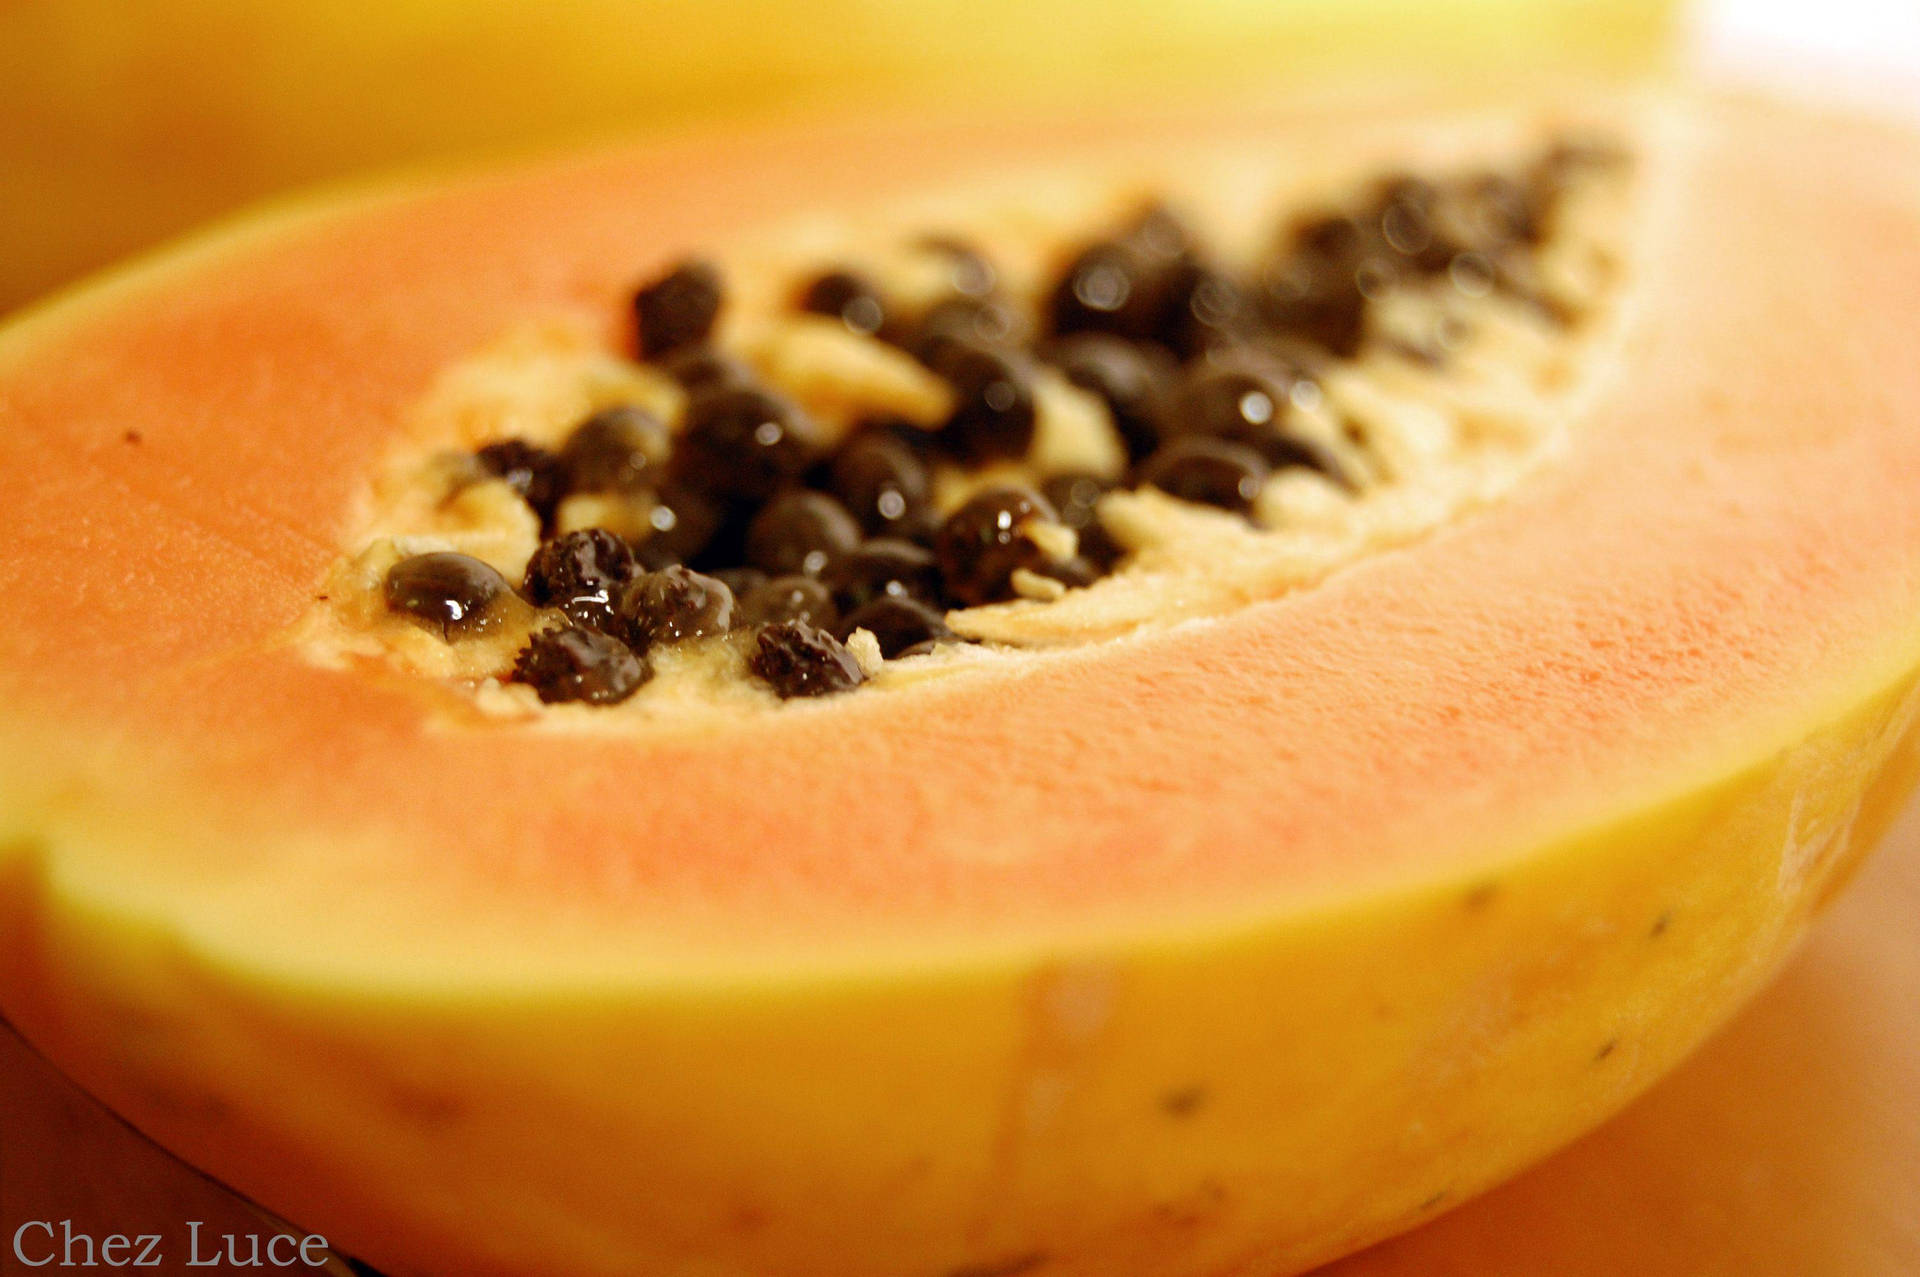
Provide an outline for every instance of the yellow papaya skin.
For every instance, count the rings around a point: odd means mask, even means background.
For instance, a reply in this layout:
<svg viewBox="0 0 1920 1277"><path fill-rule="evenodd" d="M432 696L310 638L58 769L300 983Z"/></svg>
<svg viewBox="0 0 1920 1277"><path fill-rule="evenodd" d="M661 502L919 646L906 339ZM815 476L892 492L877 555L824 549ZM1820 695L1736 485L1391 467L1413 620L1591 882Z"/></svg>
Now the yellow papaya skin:
<svg viewBox="0 0 1920 1277"><path fill-rule="evenodd" d="M1484 1197L1434 1206L1438 1219L1316 1272L1322 1277L1416 1277L1457 1272L1489 1277L1693 1276L1718 1266L1758 1277L1904 1277L1920 1265L1920 1238L1912 1230L1920 1189L1908 1171L1920 1155L1920 1133L1908 1119L1920 1076L1920 955L1910 941L1910 919L1920 906L1920 807L1911 804L1854 889L1829 912L1783 976L1693 1058L1601 1129ZM7 1235L24 1220L72 1218L83 1234L160 1234L177 1253L181 1220L201 1220L208 1236L270 1234L283 1226L130 1130L9 1033L0 1032L0 1109L9 1116L8 1139L0 1143ZM1880 799L1910 786L1899 769L1920 767L1920 753L1909 749L1875 784ZM1871 839L1873 820L1887 805L1870 799L1853 827L1855 840Z"/></svg>
<svg viewBox="0 0 1920 1277"><path fill-rule="evenodd" d="M1910 1119L1920 1087L1920 951L1912 942L1911 919L1920 908L1920 805L1909 803L1899 824L1781 977L1695 1057L1612 1122L1527 1173L1455 1212L1328 1267L1321 1277L1418 1277L1453 1272L1495 1277L1610 1277L1627 1272L1669 1277L1724 1270L1756 1277L1902 1277L1920 1267L1920 1177L1920 1128ZM1877 787L1884 797L1899 788L1898 771L1890 768ZM1875 801L1863 807L1855 837L1867 837ZM1897 768L1920 762L1910 750Z"/></svg>

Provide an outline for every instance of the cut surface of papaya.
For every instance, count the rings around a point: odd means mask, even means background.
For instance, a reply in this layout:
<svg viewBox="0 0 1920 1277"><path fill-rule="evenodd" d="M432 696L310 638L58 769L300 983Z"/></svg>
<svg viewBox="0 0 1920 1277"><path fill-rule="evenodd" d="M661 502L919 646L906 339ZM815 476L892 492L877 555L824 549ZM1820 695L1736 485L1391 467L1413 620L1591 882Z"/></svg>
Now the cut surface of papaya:
<svg viewBox="0 0 1920 1277"><path fill-rule="evenodd" d="M1920 373L1905 351L1920 308L1920 144L1895 129L1749 101L1662 97L1331 120L1283 112L1081 124L720 134L271 212L112 278L0 332L0 1011L79 1083L187 1160L380 1267L429 1272L1212 1274L1297 1271L1413 1225L1569 1142L1651 1084L1766 981L1911 788L1920 645ZM1165 278L1255 280L1277 223L1290 267L1327 208L1381 230L1353 282L1365 305L1357 332L1273 309L1223 343L1153 326L1125 338L1184 359L1172 403L1227 354L1287 352L1287 435L1191 430L1168 408L1132 458L1115 397L1059 388L1057 340L1124 322L1071 263L1147 191L1195 232ZM861 626L730 622L717 607L755 561L759 518L862 435L877 407L930 468L931 549L834 550L820 578ZM673 478L722 509L702 548L669 563L652 487L611 622L530 572L588 485L537 487L562 428L615 406L659 418ZM957 348L921 308L912 340L792 325L788 288L881 235L957 234L984 251L1031 339ZM1397 179L1431 174L1433 228L1455 196L1599 124L1626 162L1592 240L1519 229L1421 268ZM1067 568L1092 533L1027 505L964 521L987 484L1043 483L1062 438L1109 468L1095 518L1118 548L1097 579ZM694 391L655 343L686 314L646 298L692 252L717 261L728 298L711 340L751 381ZM912 596L920 571L939 578L930 651L888 651L873 602ZM1240 507L1172 463L1226 450L1267 467ZM474 603L412 560L454 553L506 583ZM653 671L615 705L591 697L617 648ZM1437 351L1406 342L1399 318L1456 317L1470 335ZM988 573L951 530L1022 557ZM1604 265L1584 291L1556 251Z"/></svg>

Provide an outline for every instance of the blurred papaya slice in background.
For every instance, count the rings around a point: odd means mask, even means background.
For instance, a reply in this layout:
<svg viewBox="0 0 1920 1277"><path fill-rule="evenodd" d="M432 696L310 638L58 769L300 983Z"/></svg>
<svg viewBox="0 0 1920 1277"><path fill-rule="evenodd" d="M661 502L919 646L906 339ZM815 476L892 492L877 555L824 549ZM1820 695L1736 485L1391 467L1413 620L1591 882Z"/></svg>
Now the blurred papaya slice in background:
<svg viewBox="0 0 1920 1277"><path fill-rule="evenodd" d="M1158 99L1191 91L1375 77L1471 78L1494 69L1628 74L1656 65L1669 47L1676 0L925 0L579 0L540 6L517 0L396 0L376 7L337 0L186 0L137 6L104 0L0 4L0 310L247 200L284 188L372 167L546 144L678 120L823 108L1017 109L1020 105Z"/></svg>

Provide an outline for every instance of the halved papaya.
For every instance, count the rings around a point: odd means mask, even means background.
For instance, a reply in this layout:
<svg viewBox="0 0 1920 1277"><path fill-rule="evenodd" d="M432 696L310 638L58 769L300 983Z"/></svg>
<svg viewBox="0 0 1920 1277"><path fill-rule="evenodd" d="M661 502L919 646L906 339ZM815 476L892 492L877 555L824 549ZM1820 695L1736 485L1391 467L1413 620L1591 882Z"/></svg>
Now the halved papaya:
<svg viewBox="0 0 1920 1277"><path fill-rule="evenodd" d="M1920 809L1910 808L1899 830L1778 981L1682 1068L1601 1129L1466 1208L1329 1267L1323 1277L1421 1277L1442 1272L1518 1277L1547 1272L1573 1277L1639 1272L1665 1277L1722 1270L1762 1277L1898 1277L1920 1264L1920 1241L1910 1224L1920 1206L1920 1181L1911 1172L1920 1153L1920 1129L1911 1119L1913 1095L1920 1086L1920 954L1911 943L1909 919L1920 902Z"/></svg>
<svg viewBox="0 0 1920 1277"><path fill-rule="evenodd" d="M1048 130L846 128L691 140L263 215L14 324L0 340L0 1010L84 1086L177 1152L341 1247L401 1273L1157 1274L1293 1271L1410 1226L1596 1125L1659 1076L1765 980L1911 788L1920 669L1920 371L1905 357L1920 263L1916 144L1895 130L1755 104L1668 100L1581 109L1613 121L1635 157L1640 230L1616 246L1609 320L1579 349L1558 429L1481 500L1399 524L1407 536L1263 592L1276 576L1121 614L1047 593L967 621L1004 658L817 700L542 707L502 678L342 643L371 496L418 430L423 405L500 367L474 357L530 321L592 334L566 359L616 359L635 280L687 250L744 244L799 204L861 210L924 184L978 190L1008 171L1174 172L1195 146L1270 162L1277 149L1402 161L1528 132L1569 107L1338 121L1241 113ZM1199 544L1245 548L1231 515L1179 516Z"/></svg>
<svg viewBox="0 0 1920 1277"><path fill-rule="evenodd" d="M1610 1122L1511 1182L1421 1227L1316 1271L1322 1277L1408 1277L1460 1273L1491 1277L1535 1277L1539 1273L1687 1277L1719 1267L1761 1277L1905 1277L1920 1261L1920 1239L1912 1235L1920 1188L1910 1170L1920 1155L1920 1131L1909 1118L1920 1079L1920 952L1910 943L1910 920L1920 904L1920 808L1910 807L1899 830L1780 978L1695 1056ZM9 1234L23 1221L71 1219L77 1233L159 1235L181 1256L181 1220L201 1220L206 1238L260 1234L272 1226L257 1210L129 1131L10 1034L0 1033L0 1107L11 1119L0 1152ZM46 1254L44 1233L33 1231L28 1256Z"/></svg>

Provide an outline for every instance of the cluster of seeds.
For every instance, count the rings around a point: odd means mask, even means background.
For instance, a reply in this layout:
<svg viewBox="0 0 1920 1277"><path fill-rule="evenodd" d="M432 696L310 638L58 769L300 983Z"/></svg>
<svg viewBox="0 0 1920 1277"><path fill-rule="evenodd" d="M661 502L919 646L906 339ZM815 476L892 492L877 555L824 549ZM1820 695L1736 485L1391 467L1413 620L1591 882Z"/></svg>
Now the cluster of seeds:
<svg viewBox="0 0 1920 1277"><path fill-rule="evenodd" d="M1449 288L1471 298L1497 291L1562 324L1573 317L1536 280L1537 256L1568 182L1615 159L1600 148L1559 144L1519 171L1381 179L1343 206L1293 220L1254 269L1228 270L1171 209L1154 204L1073 253L1037 299L1016 299L1003 290L995 264L970 244L944 237L921 243L951 265L947 295L910 313L862 272L836 265L801 283L791 304L906 352L951 389L952 414L936 429L885 419L865 421L833 442L799 405L712 341L728 292L714 264L690 259L639 289L634 299L639 354L686 390L687 408L676 429L637 405L609 407L580 422L556 448L505 438L475 453L473 474L502 480L540 519L544 538L518 584L476 559L452 553L419 554L395 564L385 580L386 605L454 642L489 631L510 595L557 618L533 631L511 674L549 702L618 703L646 683L655 648L740 633L748 671L784 698L847 691L866 678L846 641L864 630L889 660L957 641L947 611L1085 587L1122 565L1125 555L1096 518L1100 499L1115 487L1143 487L1249 518L1270 475L1302 467L1351 490L1367 481L1299 426L1327 367L1383 344L1424 363L1444 363L1444 346L1414 344L1374 323L1379 301L1400 288ZM1045 364L1104 404L1129 460L1122 480L1025 468L1025 482L987 485L950 512L933 506L934 470L1027 463L1037 429L1036 374ZM569 496L643 494L650 503L646 535L630 539L604 527L557 529L557 513Z"/></svg>

